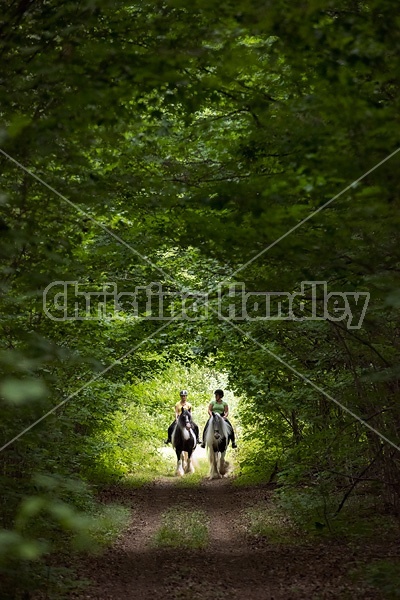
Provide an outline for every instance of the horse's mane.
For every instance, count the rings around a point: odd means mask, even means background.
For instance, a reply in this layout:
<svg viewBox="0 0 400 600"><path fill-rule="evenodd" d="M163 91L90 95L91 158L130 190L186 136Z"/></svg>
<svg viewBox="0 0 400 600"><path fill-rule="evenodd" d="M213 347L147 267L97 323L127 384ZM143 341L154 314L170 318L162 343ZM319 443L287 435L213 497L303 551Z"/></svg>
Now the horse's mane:
<svg viewBox="0 0 400 600"><path fill-rule="evenodd" d="M228 427L225 421L222 416L217 413L213 413L210 419L209 425L207 429L206 442L207 445L212 446L214 441L214 420L215 420L221 435L227 439L229 435Z"/></svg>

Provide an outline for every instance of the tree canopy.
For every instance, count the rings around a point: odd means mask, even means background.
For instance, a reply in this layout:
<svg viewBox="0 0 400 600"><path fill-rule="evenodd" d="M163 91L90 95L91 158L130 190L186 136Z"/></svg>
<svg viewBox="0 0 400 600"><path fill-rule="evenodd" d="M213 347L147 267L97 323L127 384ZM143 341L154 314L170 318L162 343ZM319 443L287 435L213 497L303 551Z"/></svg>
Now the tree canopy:
<svg viewBox="0 0 400 600"><path fill-rule="evenodd" d="M161 441L169 416L168 396L160 390L173 369L175 381L191 373L199 402L205 374L226 373L228 387L241 397L242 465L245 474L288 484L310 481L324 497L327 487L345 498L365 476L374 481L379 503L399 513L399 291L399 53L398 19L389 0L309 0L305 2L226 2L167 0L116 3L105 0L78 2L21 1L4 4L0 19L1 93L0 161L1 167L1 378L2 428L1 477L5 491L1 507L0 560L8 565L49 553L54 531L32 527L32 516L47 512L71 536L79 533L73 511L85 511L85 483L128 469L115 444L130 445L121 421L125 410L131 415L132 446L140 453L142 418L147 409L142 386L150 385L161 419L151 425ZM355 327L343 320L232 320L230 286L243 286L246 292L299 293L303 282L325 282L329 293L369 293L365 316L357 299L352 305ZM83 292L111 290L128 293L158 283L167 294L168 319L150 319L143 307L134 318L127 302L115 318L111 299L87 320ZM44 290L54 282L69 282L67 299L54 308L56 286L44 301ZM311 316L312 287L305 287L303 314ZM185 292L191 320L176 317ZM208 309L193 309L194 293L204 294ZM61 320L65 311L82 319ZM317 309L323 312L323 297L317 298ZM73 295L77 281L82 296Z"/></svg>

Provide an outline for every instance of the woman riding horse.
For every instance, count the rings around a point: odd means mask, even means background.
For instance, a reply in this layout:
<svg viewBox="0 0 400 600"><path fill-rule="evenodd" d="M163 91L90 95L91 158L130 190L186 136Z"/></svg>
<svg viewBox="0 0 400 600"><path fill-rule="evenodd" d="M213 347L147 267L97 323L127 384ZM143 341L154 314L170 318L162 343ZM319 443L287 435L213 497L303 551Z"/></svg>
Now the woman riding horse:
<svg viewBox="0 0 400 600"><path fill-rule="evenodd" d="M217 413L223 417L228 426L228 430L229 436L228 436L232 443L232 448L237 448L235 440L235 434L232 425L228 419L229 409L228 405L223 399L224 393L222 389L217 389L214 393L215 399L210 402L208 409L209 419L206 424L203 433L203 442L200 447L205 448L206 442L206 437L207 431L212 413Z"/></svg>
<svg viewBox="0 0 400 600"><path fill-rule="evenodd" d="M183 409L188 410L191 414L192 406L187 400L188 391L183 389L180 393L180 400L175 405L175 420L171 424L168 429L168 436L166 441L165 439L165 444L170 444L172 435L176 426L177 421ZM199 429L197 424L192 420L192 426L194 430L196 437L197 443L200 444L199 435Z"/></svg>
<svg viewBox="0 0 400 600"><path fill-rule="evenodd" d="M183 409L177 420L175 428L172 435L172 445L175 450L177 457L176 475L182 475L185 473L193 473L194 469L191 460L192 453L196 447L196 437L193 428L193 424L191 418L191 414L187 409Z"/></svg>

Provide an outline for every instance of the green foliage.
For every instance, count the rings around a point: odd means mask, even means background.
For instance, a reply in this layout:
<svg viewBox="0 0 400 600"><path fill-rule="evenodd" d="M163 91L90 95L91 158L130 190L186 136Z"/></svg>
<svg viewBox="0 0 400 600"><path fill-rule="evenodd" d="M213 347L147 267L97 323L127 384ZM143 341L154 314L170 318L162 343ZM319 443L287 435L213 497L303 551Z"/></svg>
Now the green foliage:
<svg viewBox="0 0 400 600"><path fill-rule="evenodd" d="M168 510L163 516L162 523L155 536L155 543L157 546L179 548L202 548L206 546L208 542L208 526L207 515L201 511L191 510L189 511L180 507L175 507Z"/></svg>
<svg viewBox="0 0 400 600"><path fill-rule="evenodd" d="M290 519L296 524L297 528L312 535L321 536L339 536L355 542L359 540L385 536L391 537L398 529L399 525L395 517L377 512L376 499L373 494L366 494L354 495L349 498L341 511L336 513L343 497L337 493L332 493L332 482L316 482L314 486L298 488L285 487L279 490L277 494L278 506L285 511Z"/></svg>
<svg viewBox="0 0 400 600"><path fill-rule="evenodd" d="M41 399L45 396L47 391L44 383L40 380L35 379L21 380L8 378L2 382L0 392L4 399L7 403L17 405Z"/></svg>
<svg viewBox="0 0 400 600"><path fill-rule="evenodd" d="M0 530L0 565L4 574L3 591L13 597L32 589L45 590L49 598L63 597L69 591L84 585L83 581L77 579L73 569L47 564L48 556L66 557L71 550L78 552L99 552L104 546L112 542L130 520L130 510L119 506L105 506L95 503L89 490L79 481L66 481L65 479L39 476L36 480L37 487L42 487L46 494L26 497L21 504L15 517L15 530ZM77 509L73 504L80 503L84 510ZM61 500L62 495L68 502Z"/></svg>

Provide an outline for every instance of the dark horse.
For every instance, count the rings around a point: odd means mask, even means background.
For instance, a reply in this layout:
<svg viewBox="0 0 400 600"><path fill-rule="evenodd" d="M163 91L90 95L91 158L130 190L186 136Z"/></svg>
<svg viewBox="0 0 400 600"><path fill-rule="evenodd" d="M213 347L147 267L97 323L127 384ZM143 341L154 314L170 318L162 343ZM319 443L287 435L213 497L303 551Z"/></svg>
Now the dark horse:
<svg viewBox="0 0 400 600"><path fill-rule="evenodd" d="M188 410L182 408L182 411L178 418L172 437L172 445L176 452L177 458L177 463L176 474L181 476L185 473L193 473L194 469L191 461L191 457L197 443L196 436L193 429L191 414Z"/></svg>
<svg viewBox="0 0 400 600"><path fill-rule="evenodd" d="M217 413L213 412L209 420L206 435L206 439L205 441L210 464L210 479L213 479L223 477L227 472L229 465L225 460L225 454L229 443L230 437L229 425L225 421L222 416Z"/></svg>

